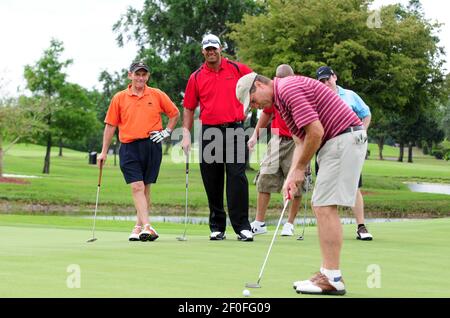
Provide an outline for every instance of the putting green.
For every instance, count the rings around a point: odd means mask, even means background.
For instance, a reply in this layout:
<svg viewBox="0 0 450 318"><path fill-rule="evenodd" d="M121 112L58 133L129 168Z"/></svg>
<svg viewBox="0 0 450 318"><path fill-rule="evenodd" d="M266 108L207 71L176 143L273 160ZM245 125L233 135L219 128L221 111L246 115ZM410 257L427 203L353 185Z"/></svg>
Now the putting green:
<svg viewBox="0 0 450 318"><path fill-rule="evenodd" d="M179 297L186 298L207 297L220 298L241 297L246 282L255 282L257 278L272 237L274 226L269 234L257 236L254 242L239 242L229 226L226 241L208 241L209 228L204 225L188 225L187 242L180 242L175 239L183 232L183 224L154 223L161 236L156 242L128 242L127 237L133 223L120 221L98 221L96 236L98 240L92 243L85 243L91 236L92 220L71 217L47 216L0 215L0 297L157 297L166 298ZM375 238L372 242L355 241L354 225L345 225L341 265L348 292L347 297L450 297L450 274L447 269L450 262L450 245L448 239L450 219L429 220L368 224ZM297 295L291 286L293 281L308 278L320 266L320 254L315 226L305 230L305 241L297 241L295 237L278 237L274 245L261 282L262 288L251 290L251 297L285 297L308 298L312 296ZM297 225L297 233L302 229Z"/></svg>

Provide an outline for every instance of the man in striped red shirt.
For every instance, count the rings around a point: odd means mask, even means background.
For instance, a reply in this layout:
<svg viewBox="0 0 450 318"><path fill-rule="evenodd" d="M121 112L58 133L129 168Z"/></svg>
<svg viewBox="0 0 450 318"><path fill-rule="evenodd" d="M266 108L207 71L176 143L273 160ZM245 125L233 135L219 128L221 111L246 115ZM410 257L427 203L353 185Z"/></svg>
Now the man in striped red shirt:
<svg viewBox="0 0 450 318"><path fill-rule="evenodd" d="M342 243L342 227L336 206L354 206L359 176L362 168L367 147L367 135L362 122L352 110L333 91L317 80L301 76L270 79L252 72L242 78L237 82L236 93L237 97L245 106L262 109L275 104L290 130L296 144L291 167L283 187L284 196L290 199L303 181L306 168L314 154L318 152L317 159L320 166L312 196L312 205L318 222L318 232L322 255L322 265L319 272L308 280L293 282L297 293L343 295L346 291L339 266Z"/></svg>
<svg viewBox="0 0 450 318"><path fill-rule="evenodd" d="M258 190L256 213L255 219L251 224L254 235L267 233L267 227L265 221L265 217L272 193L280 193L285 179L289 171L291 165L293 152L295 148L295 144L292 138L292 135L278 111L275 107L271 107L264 109L255 128L254 132L248 142L249 151L253 151L261 132L261 128L266 128L271 120L271 138L268 144L266 155L262 161L261 166L256 179L257 192ZM285 223L281 232L281 236L294 236L294 222L301 203L302 193L300 189L294 196L291 203L287 222ZM281 78L295 75L291 66L286 64L280 64L276 70L276 77ZM302 187L305 192L308 185L305 182Z"/></svg>

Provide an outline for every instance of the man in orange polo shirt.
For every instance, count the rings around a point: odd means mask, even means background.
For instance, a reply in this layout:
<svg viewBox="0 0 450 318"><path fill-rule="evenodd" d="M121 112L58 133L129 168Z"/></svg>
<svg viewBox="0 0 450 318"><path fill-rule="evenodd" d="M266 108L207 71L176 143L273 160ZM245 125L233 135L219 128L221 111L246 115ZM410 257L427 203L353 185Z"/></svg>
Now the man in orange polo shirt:
<svg viewBox="0 0 450 318"><path fill-rule="evenodd" d="M169 136L176 125L179 115L178 109L166 94L160 90L146 85L150 76L148 66L141 62L133 62L127 75L131 82L127 89L119 92L113 97L106 115L102 151L98 158L100 164L106 162L108 149L117 126L119 130L119 138L121 145L119 154L121 170L127 184L131 185L132 195L137 213L137 219L136 224L129 238L130 241L155 241L158 237L156 230L150 225L149 218L150 194L150 183L156 183L162 158L162 150L161 141ZM167 127L163 130L161 112L169 116Z"/></svg>
<svg viewBox="0 0 450 318"><path fill-rule="evenodd" d="M226 214L224 208L224 186L226 173L226 194L229 216L233 229L240 241L254 241L248 217L248 203L249 199L248 182L245 172L246 165L245 160L248 155L243 127L245 116L242 104L237 100L235 92L237 80L246 74L251 73L251 69L246 65L229 60L221 56L222 45L219 38L212 34L206 34L202 41L202 53L206 62L196 71L191 74L185 91L183 121L183 148L187 153L190 149L190 130L193 124L195 107L200 106L200 119L202 123L202 131L200 141L200 170L208 201L210 212L209 224L211 232L210 240L225 240L226 220Z"/></svg>

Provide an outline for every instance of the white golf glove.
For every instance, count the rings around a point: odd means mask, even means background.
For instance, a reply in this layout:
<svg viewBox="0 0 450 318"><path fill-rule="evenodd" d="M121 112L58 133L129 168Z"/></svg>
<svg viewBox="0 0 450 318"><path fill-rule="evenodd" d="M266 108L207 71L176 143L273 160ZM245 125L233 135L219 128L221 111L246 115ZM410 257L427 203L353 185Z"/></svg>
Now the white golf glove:
<svg viewBox="0 0 450 318"><path fill-rule="evenodd" d="M152 131L150 135L152 136L150 138L153 142L158 143L159 143L166 138L170 136L171 132L172 131L168 128L163 129L165 130L157 131Z"/></svg>

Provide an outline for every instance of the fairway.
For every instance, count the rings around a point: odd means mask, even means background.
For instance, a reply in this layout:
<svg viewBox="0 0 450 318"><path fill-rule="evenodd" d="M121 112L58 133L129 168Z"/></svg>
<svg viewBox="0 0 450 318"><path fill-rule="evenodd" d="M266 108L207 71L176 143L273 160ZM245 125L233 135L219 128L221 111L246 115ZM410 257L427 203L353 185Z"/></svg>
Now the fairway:
<svg viewBox="0 0 450 318"><path fill-rule="evenodd" d="M160 223L155 225L161 236L156 242L128 242L127 237L133 223L121 221L98 221L96 236L98 240L93 243L85 243L92 235L91 228L92 220L74 217L0 215L0 297L90 297L213 298L241 298L245 283L256 281L274 230L271 226L269 234L256 236L254 242L238 242L230 227L227 228L227 241L208 241L209 228L204 225L188 225L187 242L180 242L175 239L183 232L183 224ZM373 242L363 242L355 240L354 225L344 225L344 242L342 254L342 269L349 297L450 297L450 274L447 269L450 259L450 247L448 243L449 218L429 220L380 223L372 223L370 227L376 238ZM296 237L277 237L261 282L262 288L251 290L253 298L265 297L272 298L309 298L313 296L297 295L292 288L292 281L307 278L320 266L320 253L315 227L308 227L305 232L305 241L297 241ZM374 273L367 269L379 268L379 279L374 286ZM74 277L79 279L75 285Z"/></svg>

